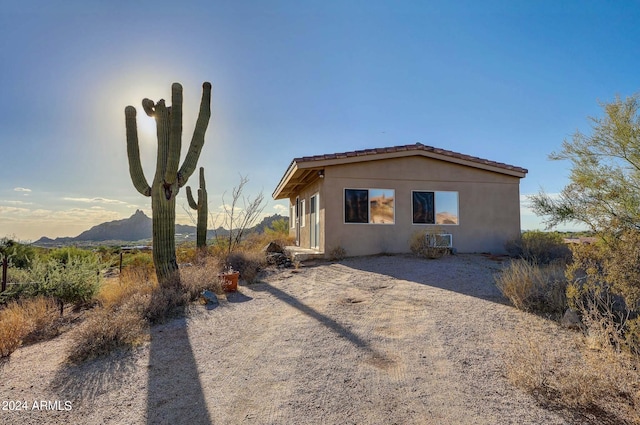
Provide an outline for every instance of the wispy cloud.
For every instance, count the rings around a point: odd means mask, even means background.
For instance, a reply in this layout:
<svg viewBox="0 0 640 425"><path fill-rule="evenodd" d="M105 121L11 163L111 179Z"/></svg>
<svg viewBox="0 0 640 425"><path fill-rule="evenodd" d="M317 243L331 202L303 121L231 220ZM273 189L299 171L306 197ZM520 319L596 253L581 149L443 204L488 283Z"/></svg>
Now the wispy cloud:
<svg viewBox="0 0 640 425"><path fill-rule="evenodd" d="M33 191L29 188L17 187L13 189L15 190L13 191L20 192L21 192L25 194L26 195L31 192Z"/></svg>
<svg viewBox="0 0 640 425"><path fill-rule="evenodd" d="M273 206L273 210L280 214L288 214L289 212L289 208L285 206L280 204L277 204Z"/></svg>
<svg viewBox="0 0 640 425"><path fill-rule="evenodd" d="M25 208L16 207L10 206L0 206L0 214L22 214L28 212L29 212L29 210Z"/></svg>
<svg viewBox="0 0 640 425"><path fill-rule="evenodd" d="M123 205L127 203L119 200L110 199L99 197L90 198L76 197L64 197L63 200L73 202L89 203L112 204L118 204Z"/></svg>
<svg viewBox="0 0 640 425"><path fill-rule="evenodd" d="M31 205L34 203L30 202L26 202L17 200L1 200L0 203L2 203L12 205Z"/></svg>

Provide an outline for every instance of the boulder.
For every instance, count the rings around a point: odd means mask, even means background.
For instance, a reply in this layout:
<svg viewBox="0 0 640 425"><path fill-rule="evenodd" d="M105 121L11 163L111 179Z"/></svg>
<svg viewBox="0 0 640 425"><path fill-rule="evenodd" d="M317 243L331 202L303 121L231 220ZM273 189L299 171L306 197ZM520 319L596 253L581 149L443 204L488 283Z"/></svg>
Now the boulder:
<svg viewBox="0 0 640 425"><path fill-rule="evenodd" d="M569 308L566 311L560 322L561 325L566 328L578 330L582 327L582 323L577 313L573 310Z"/></svg>
<svg viewBox="0 0 640 425"><path fill-rule="evenodd" d="M263 252L270 253L278 253L283 254L284 252L284 248L276 242L272 241L267 245L263 248Z"/></svg>

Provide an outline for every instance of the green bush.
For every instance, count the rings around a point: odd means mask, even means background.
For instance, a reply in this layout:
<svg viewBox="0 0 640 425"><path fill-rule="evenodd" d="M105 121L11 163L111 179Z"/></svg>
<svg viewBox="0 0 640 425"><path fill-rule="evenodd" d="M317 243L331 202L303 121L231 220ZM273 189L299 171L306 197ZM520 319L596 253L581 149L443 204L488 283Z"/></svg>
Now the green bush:
<svg viewBox="0 0 640 425"><path fill-rule="evenodd" d="M36 256L36 250L34 247L20 243L6 237L1 239L0 240L0 260L6 256L11 266L12 267L24 269L29 267L29 265Z"/></svg>
<svg viewBox="0 0 640 425"><path fill-rule="evenodd" d="M563 236L556 232L527 231L517 238L506 243L505 248L508 253L513 257L518 257L537 264L548 264L555 261L568 262L571 260L571 250L563 240Z"/></svg>
<svg viewBox="0 0 640 425"><path fill-rule="evenodd" d="M12 285L2 295L1 301L5 302L14 299L39 296L54 297L61 303L72 303L78 305L90 301L97 292L100 284L99 264L94 258L86 257L71 257L65 265L54 259L43 260L37 257L32 263L27 277L28 283Z"/></svg>
<svg viewBox="0 0 640 425"><path fill-rule="evenodd" d="M65 264L69 263L72 259L76 259L80 258L85 259L91 261L97 261L99 257L95 252L88 250L79 248L77 247L72 246L59 248L54 249L49 252L47 257L60 263Z"/></svg>

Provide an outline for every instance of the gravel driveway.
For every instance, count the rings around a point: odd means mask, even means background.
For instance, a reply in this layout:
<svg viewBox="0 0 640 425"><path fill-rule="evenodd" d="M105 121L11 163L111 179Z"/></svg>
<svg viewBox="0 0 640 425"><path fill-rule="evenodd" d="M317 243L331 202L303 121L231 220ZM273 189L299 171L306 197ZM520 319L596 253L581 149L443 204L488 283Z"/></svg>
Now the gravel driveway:
<svg viewBox="0 0 640 425"><path fill-rule="evenodd" d="M526 333L561 331L551 323L508 307L493 283L493 275L500 270L502 264L478 255L458 255L435 260L422 260L407 256L379 256L348 259L338 263L323 263L294 270L272 271L258 284L243 286L218 307L196 307L188 319L178 319L153 328L150 343L132 353L123 353L77 366L64 365L68 336L19 349L0 370L0 391L3 400L26 401L27 410L0 412L0 424L309 424L566 424L562 416L539 407L531 397L510 384L504 376L503 355L508 344ZM33 409L33 403L44 399L49 410Z"/></svg>

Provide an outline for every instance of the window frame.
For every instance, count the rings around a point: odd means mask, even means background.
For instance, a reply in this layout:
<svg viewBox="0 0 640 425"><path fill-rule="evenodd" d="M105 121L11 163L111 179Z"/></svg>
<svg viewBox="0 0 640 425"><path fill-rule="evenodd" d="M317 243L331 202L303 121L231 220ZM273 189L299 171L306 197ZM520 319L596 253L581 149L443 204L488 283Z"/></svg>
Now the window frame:
<svg viewBox="0 0 640 425"><path fill-rule="evenodd" d="M396 225L396 204L395 199L396 193L396 189L392 188L379 188L375 187L371 188L344 187L343 190L343 201L342 205L343 213L343 224L378 225ZM393 221L386 223L371 222L371 191L393 191ZM347 221L347 207L346 203L347 197L347 191L367 191L367 196L366 200L367 208L367 221L365 222Z"/></svg>
<svg viewBox="0 0 640 425"><path fill-rule="evenodd" d="M459 195L459 191L447 190L437 190L419 189L411 190L411 196L410 200L411 210L411 219L412 225L425 226L425 225L432 226L460 226L460 216ZM414 192L429 193L433 193L433 223L422 223L414 221ZM456 196L456 208L455 215L456 213L457 222L452 224L450 223L437 223L438 206L437 197L437 193L454 193Z"/></svg>

